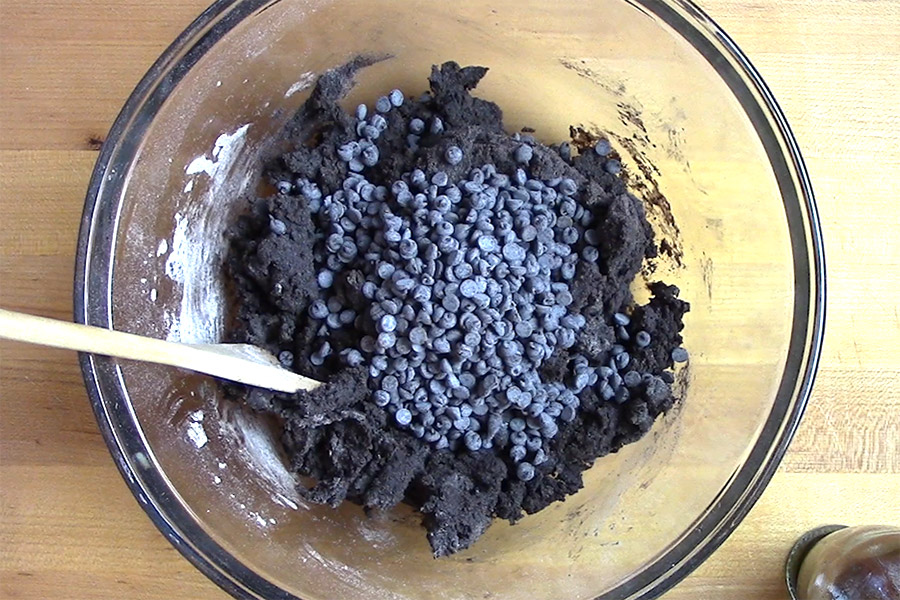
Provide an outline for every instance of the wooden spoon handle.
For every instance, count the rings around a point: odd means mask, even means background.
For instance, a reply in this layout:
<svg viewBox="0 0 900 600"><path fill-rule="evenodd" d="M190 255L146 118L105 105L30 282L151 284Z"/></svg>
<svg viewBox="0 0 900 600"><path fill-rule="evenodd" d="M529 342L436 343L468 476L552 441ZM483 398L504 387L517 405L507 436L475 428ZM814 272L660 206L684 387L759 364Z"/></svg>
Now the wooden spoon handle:
<svg viewBox="0 0 900 600"><path fill-rule="evenodd" d="M277 365L238 355L238 350L247 346L226 344L192 345L165 341L107 329L46 318L0 309L0 337L42 345L179 367L242 383L290 393L303 389L312 389L318 386L319 382L301 376Z"/></svg>

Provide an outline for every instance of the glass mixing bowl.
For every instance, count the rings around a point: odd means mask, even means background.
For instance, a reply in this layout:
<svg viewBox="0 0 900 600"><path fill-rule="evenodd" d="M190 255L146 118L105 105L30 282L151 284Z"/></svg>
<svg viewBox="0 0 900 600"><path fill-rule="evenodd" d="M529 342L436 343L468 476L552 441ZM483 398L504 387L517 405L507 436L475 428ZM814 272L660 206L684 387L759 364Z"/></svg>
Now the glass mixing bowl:
<svg viewBox="0 0 900 600"><path fill-rule="evenodd" d="M297 495L269 422L224 400L216 382L178 370L96 356L82 355L84 377L101 430L128 484L154 523L189 560L224 589L238 597L324 599L613 599L657 597L701 563L740 522L769 481L801 417L812 383L822 338L824 291L822 244L810 183L787 123L760 77L724 32L688 1L592 0L587 2L378 0L220 0L200 16L158 60L130 97L105 142L88 192L80 237L75 287L75 316L81 322L186 342L219 341L226 312L220 270L226 224L246 207L241 194L254 188L269 139L304 100L316 75L360 53L387 53L393 58L363 71L346 105L372 100L395 86L411 94L423 91L431 65L448 60L491 67L477 94L501 105L510 131L531 125L545 143L567 139L570 124L609 135L624 161L634 192L644 200L665 252L646 272L679 286L692 307L683 333L692 359L680 376L688 383L684 398L643 440L595 463L580 493L512 526L499 521L470 549L448 558L433 560L415 513L405 506L371 520L354 504L334 509L306 504Z"/></svg>

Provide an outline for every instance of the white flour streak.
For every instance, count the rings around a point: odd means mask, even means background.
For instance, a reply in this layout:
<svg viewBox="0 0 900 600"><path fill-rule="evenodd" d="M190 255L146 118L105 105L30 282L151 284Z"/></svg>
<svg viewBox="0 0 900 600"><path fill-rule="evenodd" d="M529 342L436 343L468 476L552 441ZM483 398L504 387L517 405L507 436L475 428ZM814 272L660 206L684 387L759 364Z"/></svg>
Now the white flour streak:
<svg viewBox="0 0 900 600"><path fill-rule="evenodd" d="M196 411L190 415L187 433L188 436L197 449L204 447L208 442L208 438L202 424L205 416L202 411Z"/></svg>
<svg viewBox="0 0 900 600"><path fill-rule="evenodd" d="M228 451L236 453L245 463L250 465L264 484L272 500L276 503L292 509L297 510L301 501L296 490L296 481L294 476L288 472L275 446L276 442L262 424L246 416L240 412L234 412L226 419L218 419L220 438L230 447Z"/></svg>
<svg viewBox="0 0 900 600"><path fill-rule="evenodd" d="M246 133L250 126L249 122L240 127L232 134L224 133L217 138L210 157L203 155L196 157L188 166L185 171L188 175L205 173L212 179L214 184L221 184L223 179L231 168L237 155L244 146Z"/></svg>
<svg viewBox="0 0 900 600"><path fill-rule="evenodd" d="M228 212L215 205L222 197L237 197L251 178L251 152L243 152L250 124L244 124L231 133L224 133L218 136L209 154L196 157L185 169L186 175L205 176L204 187L175 217L175 224L165 268L167 276L181 286L180 312L176 315L167 313L168 340L192 343L214 342L220 339L223 327L222 292L219 272L225 240L214 243L209 240L221 240ZM185 193L195 191L195 177L186 182Z"/></svg>
<svg viewBox="0 0 900 600"><path fill-rule="evenodd" d="M186 169L186 174L191 175L201 173L205 173L211 176L215 170L215 162L203 155L197 157L190 163Z"/></svg>
<svg viewBox="0 0 900 600"><path fill-rule="evenodd" d="M185 284L185 276L184 272L186 260L191 257L189 255L191 250L188 238L188 228L189 224L187 219L179 213L175 215L176 221L173 233L171 253L167 259L165 265L165 271L167 276L175 282Z"/></svg>
<svg viewBox="0 0 900 600"><path fill-rule="evenodd" d="M300 76L300 79L289 87L284 96L286 99L296 93L309 88L316 79L316 75L311 72L307 72Z"/></svg>

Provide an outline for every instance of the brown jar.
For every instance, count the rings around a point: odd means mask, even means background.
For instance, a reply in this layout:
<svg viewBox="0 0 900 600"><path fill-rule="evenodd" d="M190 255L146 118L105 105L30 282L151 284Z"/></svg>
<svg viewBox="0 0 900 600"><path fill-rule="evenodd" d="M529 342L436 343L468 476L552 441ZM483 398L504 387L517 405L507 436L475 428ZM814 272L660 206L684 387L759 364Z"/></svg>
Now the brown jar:
<svg viewBox="0 0 900 600"><path fill-rule="evenodd" d="M826 535L814 544L802 560L793 590L796 600L900 600L900 528L885 526L861 526L840 529Z"/></svg>

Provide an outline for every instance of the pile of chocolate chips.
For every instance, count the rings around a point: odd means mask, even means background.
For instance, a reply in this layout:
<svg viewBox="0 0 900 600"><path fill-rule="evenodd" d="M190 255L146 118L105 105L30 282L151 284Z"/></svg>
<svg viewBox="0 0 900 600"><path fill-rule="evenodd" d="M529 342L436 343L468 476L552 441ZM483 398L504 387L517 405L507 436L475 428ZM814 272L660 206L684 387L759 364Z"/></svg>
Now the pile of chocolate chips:
<svg viewBox="0 0 900 600"><path fill-rule="evenodd" d="M420 510L435 557L471 546L496 517L515 521L577 491L592 461L640 438L672 403L673 362L687 360L679 334L687 307L673 286L653 283L650 303L636 306L629 288L644 260L656 254L652 231L639 200L626 191L619 161L607 139L574 156L568 142L546 147L529 135L505 133L500 108L470 94L488 69L447 63L432 70L429 92L411 100L397 89L349 114L338 104L352 86L354 74L372 60L363 57L322 75L311 95L285 129L286 152L267 167L267 176L277 193L254 200L252 211L232 228L228 269L238 301L231 339L267 347L288 367L328 383L312 394L287 395L256 389L244 393L251 407L281 416L292 469L317 483L300 491L309 500L335 505L349 499L375 511L406 501Z"/></svg>

